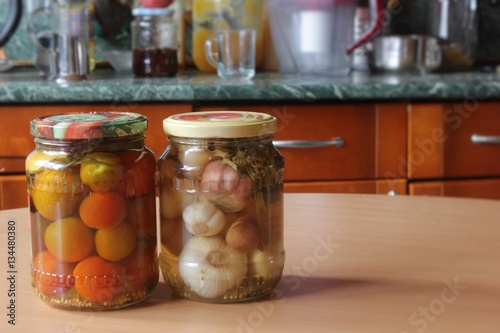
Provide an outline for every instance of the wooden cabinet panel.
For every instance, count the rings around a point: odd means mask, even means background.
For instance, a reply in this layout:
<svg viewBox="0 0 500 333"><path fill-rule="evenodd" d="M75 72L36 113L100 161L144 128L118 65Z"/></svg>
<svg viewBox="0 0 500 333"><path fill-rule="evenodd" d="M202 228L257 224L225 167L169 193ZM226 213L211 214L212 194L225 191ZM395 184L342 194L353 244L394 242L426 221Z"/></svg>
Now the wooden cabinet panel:
<svg viewBox="0 0 500 333"><path fill-rule="evenodd" d="M457 197L480 198L491 199L500 199L500 178L495 178L493 179L456 180L442 181L418 182L409 184L409 193L413 195L446 196Z"/></svg>
<svg viewBox="0 0 500 333"><path fill-rule="evenodd" d="M393 194L402 195L407 194L407 183L405 179L393 179L389 181L381 180L342 181L314 182L286 182L284 186L285 192L290 193L346 193L369 194Z"/></svg>
<svg viewBox="0 0 500 333"><path fill-rule="evenodd" d="M163 119L175 113L190 112L192 108L190 104L163 104L121 105L111 104L87 105L82 104L78 105L27 105L5 106L0 107L0 147L0 155L2 158L9 157L19 157L23 159L35 148L34 137L30 134L29 123L32 119L45 115L60 113L75 112L104 111L109 110L127 112L134 112L142 114L148 117L149 121L148 123L149 127L146 133L146 143L155 153L157 158L167 145L166 136L163 132L162 125ZM22 170L13 170L10 163L8 172L24 172L24 166ZM18 167L19 163L15 161L15 166ZM0 163L0 170L4 166ZM8 163L4 160L0 162Z"/></svg>
<svg viewBox="0 0 500 333"><path fill-rule="evenodd" d="M26 175L20 175L0 176L0 209L11 209L24 207L28 206L27 192L27 188Z"/></svg>
<svg viewBox="0 0 500 333"><path fill-rule="evenodd" d="M303 144L306 142L315 143L341 138L345 141L342 147L332 145L316 147L298 148L278 148L285 158L285 181L316 181L354 179L397 178L406 177L406 167L399 162L398 156L402 158L406 157L406 109L404 104L389 104L385 105L367 104L332 105L310 105L283 105L279 106L233 105L231 109L264 112L274 115L278 120L278 130L275 135L275 141L292 141ZM195 107L195 111L202 110L224 110L228 107Z"/></svg>
<svg viewBox="0 0 500 333"><path fill-rule="evenodd" d="M410 105L408 128L409 137L408 146L408 178L413 179L438 178L448 178L500 176L500 115L498 102L478 102L471 99L462 103L449 103L415 104ZM476 144L471 140L474 134L496 138L496 143L488 143Z"/></svg>

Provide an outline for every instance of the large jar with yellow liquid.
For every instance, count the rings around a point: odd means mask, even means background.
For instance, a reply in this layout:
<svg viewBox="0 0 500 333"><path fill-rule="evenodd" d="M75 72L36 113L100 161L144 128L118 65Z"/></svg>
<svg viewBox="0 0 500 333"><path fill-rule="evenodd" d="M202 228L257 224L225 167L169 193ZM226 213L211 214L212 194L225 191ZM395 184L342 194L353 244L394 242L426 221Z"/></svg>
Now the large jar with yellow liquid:
<svg viewBox="0 0 500 333"><path fill-rule="evenodd" d="M214 36L217 30L256 29L256 67L258 68L262 62L263 58L263 27L262 12L264 4L264 0L193 0L193 18L192 55L194 63L199 70L214 72L217 70L207 60L205 54L205 41Z"/></svg>

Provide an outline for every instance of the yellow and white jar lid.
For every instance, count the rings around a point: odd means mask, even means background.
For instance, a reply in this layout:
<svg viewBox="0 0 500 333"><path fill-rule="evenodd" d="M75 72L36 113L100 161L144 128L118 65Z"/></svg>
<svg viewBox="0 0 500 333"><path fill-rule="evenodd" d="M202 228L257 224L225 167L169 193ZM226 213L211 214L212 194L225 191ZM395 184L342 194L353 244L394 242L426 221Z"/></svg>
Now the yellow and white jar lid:
<svg viewBox="0 0 500 333"><path fill-rule="evenodd" d="M163 128L165 133L171 136L193 138L233 138L256 137L276 133L277 125L277 121L275 117L265 113L242 111L208 111L206 112L193 112L173 115L167 118L163 121Z"/></svg>

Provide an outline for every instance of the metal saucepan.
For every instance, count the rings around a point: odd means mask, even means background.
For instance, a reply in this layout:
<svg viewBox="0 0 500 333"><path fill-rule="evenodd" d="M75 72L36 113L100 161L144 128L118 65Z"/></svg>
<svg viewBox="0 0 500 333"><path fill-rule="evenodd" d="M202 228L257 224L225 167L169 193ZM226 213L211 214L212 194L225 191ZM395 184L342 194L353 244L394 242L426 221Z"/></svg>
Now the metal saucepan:
<svg viewBox="0 0 500 333"><path fill-rule="evenodd" d="M369 59L370 69L375 72L409 73L420 74L424 74L436 70L440 67L442 59L442 52L437 39L431 36L415 35L389 35L375 37L371 42L369 49Z"/></svg>

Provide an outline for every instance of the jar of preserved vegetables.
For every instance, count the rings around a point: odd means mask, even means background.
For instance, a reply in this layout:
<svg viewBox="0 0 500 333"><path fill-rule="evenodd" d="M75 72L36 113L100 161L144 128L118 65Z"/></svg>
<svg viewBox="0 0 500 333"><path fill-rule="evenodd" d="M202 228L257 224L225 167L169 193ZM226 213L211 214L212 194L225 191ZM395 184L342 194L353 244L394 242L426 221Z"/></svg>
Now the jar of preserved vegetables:
<svg viewBox="0 0 500 333"><path fill-rule="evenodd" d="M276 127L276 119L268 114L249 112L222 111L218 112L199 112L174 115L164 120L163 126L170 143L158 162L160 191L161 241L160 268L165 280L169 282L174 292L188 299L209 302L233 302L253 299L268 293L275 287L281 278L285 257L283 241L283 181L284 159L271 143Z"/></svg>
<svg viewBox="0 0 500 333"><path fill-rule="evenodd" d="M155 183L156 157L144 144L144 132L147 127L147 118L139 114L115 112L92 112L45 116L32 120L30 124L31 134L35 136L36 149L26 159L26 173L28 185L31 232L32 270L32 285L37 296L52 306L69 309L95 310L120 308L136 303L148 297L158 283L159 271L156 253L157 247Z"/></svg>

